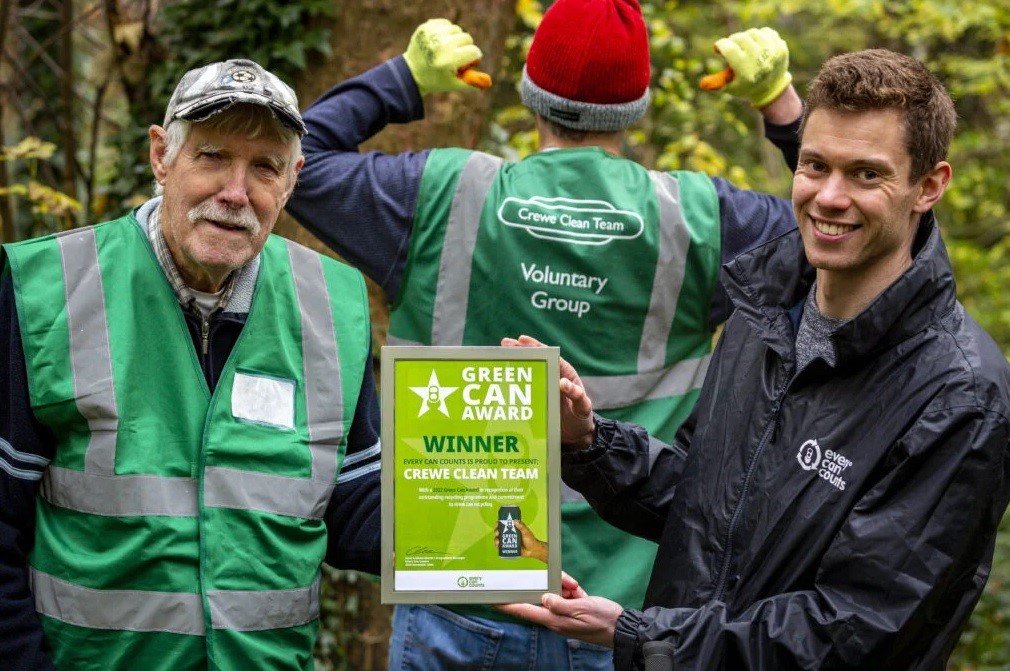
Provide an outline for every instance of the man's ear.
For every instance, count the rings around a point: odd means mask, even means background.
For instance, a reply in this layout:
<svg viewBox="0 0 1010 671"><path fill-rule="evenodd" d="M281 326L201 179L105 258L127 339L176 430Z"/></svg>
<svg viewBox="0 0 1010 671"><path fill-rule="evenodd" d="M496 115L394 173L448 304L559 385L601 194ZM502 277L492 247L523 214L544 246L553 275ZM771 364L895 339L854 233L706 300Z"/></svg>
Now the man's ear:
<svg viewBox="0 0 1010 671"><path fill-rule="evenodd" d="M149 153L150 162L153 174L157 183L163 184L167 173L167 167L164 162L165 155L167 150L167 133L164 128L153 124L149 129L150 148Z"/></svg>
<svg viewBox="0 0 1010 671"><path fill-rule="evenodd" d="M295 164L294 164L290 183L284 197L285 204L293 191L297 183L297 177L305 162L304 156L299 156Z"/></svg>
<svg viewBox="0 0 1010 671"><path fill-rule="evenodd" d="M921 180L919 193L912 211L922 214L931 209L944 193L951 179L952 171L950 164L945 161L941 161Z"/></svg>

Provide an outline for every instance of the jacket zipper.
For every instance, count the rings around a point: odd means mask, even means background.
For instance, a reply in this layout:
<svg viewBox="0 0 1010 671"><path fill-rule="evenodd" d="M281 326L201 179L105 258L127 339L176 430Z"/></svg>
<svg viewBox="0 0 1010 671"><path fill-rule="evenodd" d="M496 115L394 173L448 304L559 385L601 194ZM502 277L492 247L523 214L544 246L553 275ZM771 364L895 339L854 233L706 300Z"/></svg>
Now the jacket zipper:
<svg viewBox="0 0 1010 671"><path fill-rule="evenodd" d="M202 354L205 360L209 350L209 332L210 324L209 319L205 316L201 316L201 342Z"/></svg>
<svg viewBox="0 0 1010 671"><path fill-rule="evenodd" d="M724 546L724 553L712 599L722 601L726 591L733 551L733 542L737 527L741 519L749 491L751 482L759 460L779 422L779 415L783 399L789 384L788 380L777 393L772 409L772 416L765 428L758 446L748 465L740 497L732 515L726 534Z"/></svg>

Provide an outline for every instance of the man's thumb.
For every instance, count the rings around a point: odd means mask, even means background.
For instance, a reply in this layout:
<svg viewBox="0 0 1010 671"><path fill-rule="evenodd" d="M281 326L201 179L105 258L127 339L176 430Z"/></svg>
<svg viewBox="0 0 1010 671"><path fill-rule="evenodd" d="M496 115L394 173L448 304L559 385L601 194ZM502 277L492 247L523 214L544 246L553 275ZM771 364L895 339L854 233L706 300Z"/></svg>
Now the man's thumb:
<svg viewBox="0 0 1010 671"><path fill-rule="evenodd" d="M576 599L575 597L567 599L559 595L551 593L547 593L542 596L541 605L546 609L552 613L561 616L569 617L578 612L580 608L579 604L575 603Z"/></svg>
<svg viewBox="0 0 1010 671"><path fill-rule="evenodd" d="M560 607L564 599L557 595L550 593L546 593L542 595L541 604L542 606L553 613L558 613Z"/></svg>

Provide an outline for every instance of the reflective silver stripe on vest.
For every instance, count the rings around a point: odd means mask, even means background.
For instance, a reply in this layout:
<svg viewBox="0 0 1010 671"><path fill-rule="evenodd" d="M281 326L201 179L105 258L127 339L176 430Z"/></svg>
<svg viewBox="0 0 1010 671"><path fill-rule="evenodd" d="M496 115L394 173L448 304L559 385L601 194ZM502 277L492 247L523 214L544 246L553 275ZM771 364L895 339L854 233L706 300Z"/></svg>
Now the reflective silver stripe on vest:
<svg viewBox="0 0 1010 671"><path fill-rule="evenodd" d="M31 569L31 584L37 610L40 614L77 626L99 629L147 632L165 632L203 636L205 632L202 602L199 594L144 591L136 590L98 590L73 584L37 570Z"/></svg>
<svg viewBox="0 0 1010 671"><path fill-rule="evenodd" d="M386 345L395 346L423 346L424 344L420 342L400 338L391 334L387 333L386 341Z"/></svg>
<svg viewBox="0 0 1010 671"><path fill-rule="evenodd" d="M246 510L253 510L312 519L321 519L324 513L336 481L323 482L308 478L283 476L219 467L206 467L204 474L204 502L206 506Z"/></svg>
<svg viewBox="0 0 1010 671"><path fill-rule="evenodd" d="M659 209L660 220L657 261L648 312L644 321L638 356L637 371L651 371L662 369L666 362L666 351L686 270L686 261L690 244L690 232L683 218L679 195L679 184L675 178L666 173L651 171L649 173L654 185Z"/></svg>
<svg viewBox="0 0 1010 671"><path fill-rule="evenodd" d="M560 489L561 491L561 501L564 503L587 503L585 497L579 492L569 486L562 481Z"/></svg>
<svg viewBox="0 0 1010 671"><path fill-rule="evenodd" d="M647 400L681 396L701 387L709 366L711 355L707 354L703 357L682 360L671 367L646 373L627 375L597 376L581 376L584 386L596 409L622 408Z"/></svg>
<svg viewBox="0 0 1010 671"><path fill-rule="evenodd" d="M301 315L302 337L302 355L304 370L307 421L312 463L311 478L319 483L334 483L337 471L337 452L343 438L343 400L341 371L339 361L339 345L336 338L332 308L323 270L321 257L317 253L286 240Z"/></svg>
<svg viewBox="0 0 1010 671"><path fill-rule="evenodd" d="M97 244L94 229L86 228L56 237L61 255L67 312L73 384L77 409L88 422L90 437L84 461L85 472L106 475L114 474L116 441L118 426L118 416L112 371L111 355L102 281L98 260Z"/></svg>
<svg viewBox="0 0 1010 671"><path fill-rule="evenodd" d="M57 236L61 257L67 309L72 376L78 410L88 423L90 435L83 472L50 466L42 478L41 495L54 505L87 513L110 516L195 516L197 511L196 480L189 478L170 478L148 475L115 475L115 459L118 419L102 279L94 230L89 228Z"/></svg>
<svg viewBox="0 0 1010 671"><path fill-rule="evenodd" d="M314 621L319 615L319 577L308 587L283 590L262 591L214 590L208 592L213 628L237 631L255 631L293 627Z"/></svg>
<svg viewBox="0 0 1010 671"><path fill-rule="evenodd" d="M73 625L95 629L147 632L164 632L202 636L206 634L201 594L134 590L101 590L79 586L32 568L31 583L37 611L41 614ZM311 585L302 588L258 591L218 590L207 591L213 628L246 631L278 629L302 625L317 620L319 613L319 577Z"/></svg>
<svg viewBox="0 0 1010 671"><path fill-rule="evenodd" d="M480 224L482 210L492 183L502 163L503 159L474 151L467 160L460 175L448 218L440 262L432 315L432 345L462 345L464 333L473 255Z"/></svg>
<svg viewBox="0 0 1010 671"><path fill-rule="evenodd" d="M43 475L42 494L53 505L82 512L107 516L167 516L192 517L197 515L197 480L189 478L146 475L99 475L58 467L50 466Z"/></svg>

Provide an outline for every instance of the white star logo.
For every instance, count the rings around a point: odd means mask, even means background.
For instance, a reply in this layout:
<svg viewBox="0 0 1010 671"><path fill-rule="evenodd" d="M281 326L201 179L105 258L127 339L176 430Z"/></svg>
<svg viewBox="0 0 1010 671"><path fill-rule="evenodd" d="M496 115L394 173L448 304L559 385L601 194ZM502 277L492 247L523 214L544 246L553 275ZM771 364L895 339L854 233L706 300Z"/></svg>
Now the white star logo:
<svg viewBox="0 0 1010 671"><path fill-rule="evenodd" d="M502 520L500 518L499 522L503 527L503 531L512 531L514 528L514 520L509 512L506 519Z"/></svg>
<svg viewBox="0 0 1010 671"><path fill-rule="evenodd" d="M449 417L449 413L445 401L445 399L458 389L458 387L441 387L434 369L432 371L427 386L419 387L410 387L410 389L422 399L418 417L425 415L429 409L429 404L437 404L439 411L447 417Z"/></svg>

